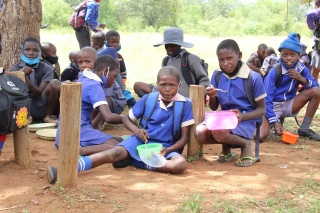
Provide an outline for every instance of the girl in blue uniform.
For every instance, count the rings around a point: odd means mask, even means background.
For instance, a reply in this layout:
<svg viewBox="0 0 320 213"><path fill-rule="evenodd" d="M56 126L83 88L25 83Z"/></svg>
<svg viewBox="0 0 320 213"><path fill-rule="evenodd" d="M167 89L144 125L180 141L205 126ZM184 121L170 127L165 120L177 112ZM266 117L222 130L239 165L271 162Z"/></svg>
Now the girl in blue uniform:
<svg viewBox="0 0 320 213"><path fill-rule="evenodd" d="M82 103L81 116L80 139L80 155L84 156L88 155L112 148L118 143L112 135L106 134L98 130L93 128L92 123L96 123L95 120L91 122L91 117L94 111L98 112L105 121L115 123L115 124L122 123L122 116L112 113L109 108L103 89L103 83L108 87L113 85L115 78L119 73L119 64L110 56L105 55L98 58L94 63L94 73L90 70L86 69L83 71L83 75L77 81L82 83ZM55 145L58 149L59 143L59 125L58 128ZM88 47L82 51L91 51ZM106 79L104 83L102 79ZM79 54L81 55L81 50Z"/></svg>
<svg viewBox="0 0 320 213"><path fill-rule="evenodd" d="M183 172L187 166L187 162L180 152L187 143L189 139L190 127L194 122L192 111L192 105L190 100L177 93L180 83L179 71L175 68L170 66L165 66L159 72L157 78L157 84L159 88L159 96L153 113L151 116L150 121L146 129L140 128L135 124L137 120L143 116L145 107L154 107L152 106L144 106L146 96L138 101L123 119L123 124L130 130L134 132L134 135L120 143L114 148L84 157L80 157L78 165L78 171L88 170L106 163L111 163L126 162L129 164L118 166L123 167L129 165L133 165L144 169L155 170L160 172L177 173ZM160 143L164 146L160 152L167 159L166 164L162 167L156 168L148 166L142 162L137 152L136 146L149 142L147 141ZM175 142L172 134L173 118L173 103L176 101L185 101L183 114L181 124L181 137ZM55 167L48 167L48 173L49 183L54 183L56 180L57 171Z"/></svg>
<svg viewBox="0 0 320 213"><path fill-rule="evenodd" d="M236 128L231 130L208 130L204 123L198 125L195 132L195 137L199 143L222 143L222 153L218 160L221 163L233 161L237 157L236 153L230 152L233 145L241 148L241 154L235 166L250 166L259 160L252 157L252 139L254 135L256 119L262 116L265 112L265 107L264 98L266 96L263 84L262 78L258 73L251 71L247 65L241 61L242 54L236 41L229 39L223 41L218 45L216 53L219 61L220 70L215 70L215 72L222 72L219 82L216 82L213 73L211 80L211 86L206 88L206 92L209 97L209 105L212 110L216 110L220 104L222 110L230 110L236 112L238 119L238 124ZM252 82L254 90L253 94L257 107L255 108L251 105L244 88L243 79L248 78L250 72L252 72ZM224 90L228 90L228 93L218 92L217 88Z"/></svg>

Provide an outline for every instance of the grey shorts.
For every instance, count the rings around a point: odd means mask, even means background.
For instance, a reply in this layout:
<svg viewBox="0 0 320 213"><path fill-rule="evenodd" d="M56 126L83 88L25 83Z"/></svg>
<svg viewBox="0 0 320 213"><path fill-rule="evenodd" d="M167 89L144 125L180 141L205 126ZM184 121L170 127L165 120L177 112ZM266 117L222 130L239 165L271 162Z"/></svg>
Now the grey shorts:
<svg viewBox="0 0 320 213"><path fill-rule="evenodd" d="M318 52L319 51L313 50L312 53L311 61L310 66L313 66L318 69L320 68L320 56Z"/></svg>
<svg viewBox="0 0 320 213"><path fill-rule="evenodd" d="M32 96L31 99L31 115L34 120L39 120L43 119L46 113L47 109L48 96L47 98L42 92L40 96Z"/></svg>
<svg viewBox="0 0 320 213"><path fill-rule="evenodd" d="M278 119L288 117L294 117L299 113L292 114L292 105L293 107L294 98L281 102L273 102L273 110L276 115L276 116Z"/></svg>

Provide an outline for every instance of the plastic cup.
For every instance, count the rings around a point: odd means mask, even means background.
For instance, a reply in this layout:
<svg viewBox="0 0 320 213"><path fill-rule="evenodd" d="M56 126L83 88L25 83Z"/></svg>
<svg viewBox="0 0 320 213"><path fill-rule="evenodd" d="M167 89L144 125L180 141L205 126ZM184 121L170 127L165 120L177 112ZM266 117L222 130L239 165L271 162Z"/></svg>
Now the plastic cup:
<svg viewBox="0 0 320 213"><path fill-rule="evenodd" d="M236 113L231 111L213 111L211 112L206 112L205 114L206 120L205 118L205 123L208 129L211 130L233 129L237 127L238 121L238 120L236 116Z"/></svg>

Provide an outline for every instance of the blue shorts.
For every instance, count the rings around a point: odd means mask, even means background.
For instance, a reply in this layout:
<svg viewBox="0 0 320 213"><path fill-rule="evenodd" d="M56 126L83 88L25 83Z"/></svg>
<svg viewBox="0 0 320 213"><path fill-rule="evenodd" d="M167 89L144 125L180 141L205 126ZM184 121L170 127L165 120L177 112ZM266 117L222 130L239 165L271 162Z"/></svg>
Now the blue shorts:
<svg viewBox="0 0 320 213"><path fill-rule="evenodd" d="M140 156L138 154L136 147L142 144L144 144L144 142L134 135L132 135L132 136L118 144L117 146L121 146L125 148L127 150L131 157L138 161L141 161ZM181 155L177 152L171 152L165 156L166 159L170 159L172 157L176 155Z"/></svg>

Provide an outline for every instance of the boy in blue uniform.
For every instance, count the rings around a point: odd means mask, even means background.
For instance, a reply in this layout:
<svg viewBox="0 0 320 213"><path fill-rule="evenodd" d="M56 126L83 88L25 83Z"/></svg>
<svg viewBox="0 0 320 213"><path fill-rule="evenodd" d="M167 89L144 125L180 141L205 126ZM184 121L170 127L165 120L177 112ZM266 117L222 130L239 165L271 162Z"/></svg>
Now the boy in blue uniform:
<svg viewBox="0 0 320 213"><path fill-rule="evenodd" d="M266 96L261 75L256 72L251 71L247 64L241 61L242 54L236 41L229 39L223 41L218 45L216 53L219 61L220 69L214 72L211 79L211 86L206 88L206 92L209 97L209 105L212 110L216 110L220 104L222 110L230 110L236 112L238 119L238 124L236 128L231 130L208 130L204 123L200 124L196 127L195 136L199 143L222 143L222 153L218 160L220 163L230 162L236 158L238 154L231 152L232 146L237 146L241 148L241 155L236 164L234 165L242 167L250 166L260 159L252 157L252 140L255 130L257 118L261 117L265 112L265 106L264 99ZM252 106L244 88L244 79L249 78L250 73L252 76L253 94L256 105L256 109ZM216 82L215 76L218 72L222 72L219 82ZM230 91L227 93L218 92L217 88Z"/></svg>
<svg viewBox="0 0 320 213"><path fill-rule="evenodd" d="M103 89L102 75L106 76L106 83L109 88L114 82L116 77L119 73L119 65L111 56L101 56L94 62L94 73L90 70L86 69L83 71L83 75L77 80L82 83L82 101L81 116L80 139L80 155L84 156L88 155L112 148L118 143L112 135L105 134L98 130L93 128L94 121L91 122L91 117L94 111L98 112L105 121L118 124L122 122L122 116L112 113L109 108ZM60 125L58 127L55 144L58 150L59 142Z"/></svg>
<svg viewBox="0 0 320 213"><path fill-rule="evenodd" d="M279 61L282 71L282 76L280 85L276 86L277 77L275 68L270 69L270 70L264 81L264 83L267 95L266 100L266 106L267 110L261 128L261 139L267 138L271 126L273 126L276 133L280 135L282 134L283 128L280 122L280 118L293 117L297 115L300 109L304 107L308 103L303 121L298 131L299 136L306 137L312 140L320 140L320 135L311 130L310 127L313 118L319 105L320 99L320 89L316 79L311 76L306 66L299 61L299 56L302 50L301 45L296 36L296 33L290 33L287 38L280 45L278 49L281 57ZM299 82L306 89L297 95L296 95Z"/></svg>
<svg viewBox="0 0 320 213"><path fill-rule="evenodd" d="M150 121L145 130L135 125L135 121L144 115L145 107L154 107L152 106L144 106L145 102L146 96L139 100L136 104L123 119L124 125L129 129L134 132L134 135L118 144L115 148L81 158L80 158L78 171L90 169L106 163L115 163L114 167L124 167L128 165L133 165L144 169L155 170L160 172L177 173L183 172L187 166L187 162L181 154L181 151L189 139L190 127L194 122L192 114L192 105L190 100L177 93L179 88L180 80L179 72L176 68L169 66L165 66L159 72L157 78L157 83L160 93L154 111L151 116ZM136 149L137 146L149 142L147 141L161 143L163 147L160 154L166 157L166 164L162 167L156 168L148 166L141 161ZM173 105L175 101L181 101L185 102L181 125L181 136L175 143L172 131L173 125L172 121L173 111ZM49 166L48 171L49 183L54 183L56 180L56 168ZM126 160L127 164L118 164L126 162L121 160Z"/></svg>

